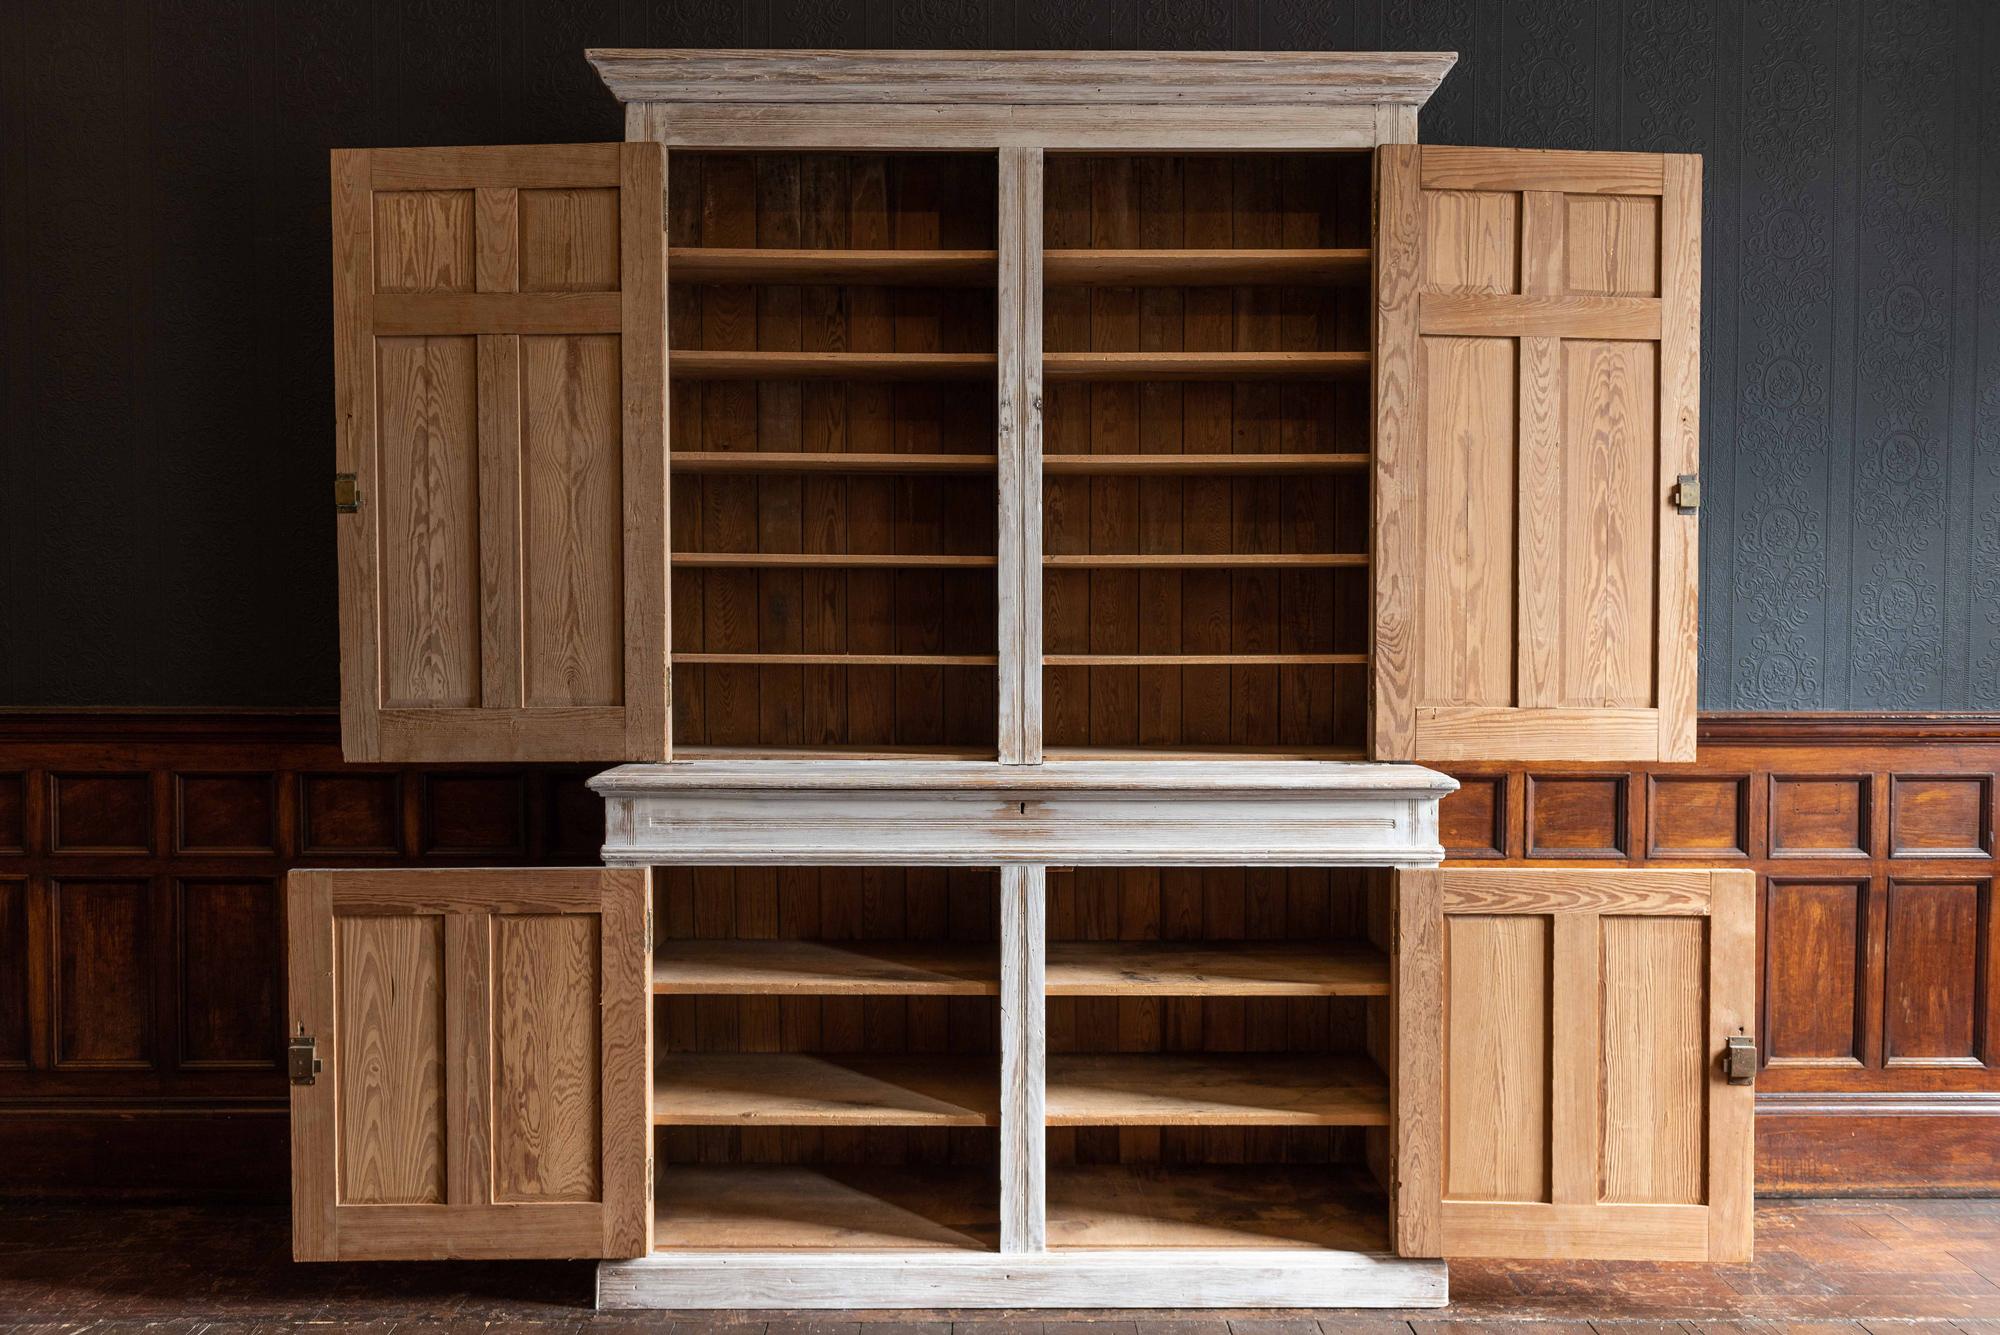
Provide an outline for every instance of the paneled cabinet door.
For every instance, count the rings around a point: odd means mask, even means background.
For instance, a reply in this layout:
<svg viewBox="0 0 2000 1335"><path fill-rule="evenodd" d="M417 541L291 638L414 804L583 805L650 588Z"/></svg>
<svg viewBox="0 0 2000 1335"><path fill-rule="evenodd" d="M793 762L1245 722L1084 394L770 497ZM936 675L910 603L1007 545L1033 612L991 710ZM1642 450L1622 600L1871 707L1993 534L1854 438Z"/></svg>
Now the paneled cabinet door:
<svg viewBox="0 0 2000 1335"><path fill-rule="evenodd" d="M1730 1080L1729 1040L1749 1038L1755 992L1754 873L1745 871L1493 869L1399 871L1394 989L1398 1015L1394 1068L1397 1247L1402 1255L1736 1261L1752 1252L1752 1087Z"/></svg>
<svg viewBox="0 0 2000 1335"><path fill-rule="evenodd" d="M665 323L662 151L655 143L337 151L333 156L336 430L343 746L349 761L597 761L666 759L668 744Z"/></svg>
<svg viewBox="0 0 2000 1335"><path fill-rule="evenodd" d="M1693 760L1695 747L1701 163L1695 156L1390 145L1378 149L1374 758L1385 760Z"/></svg>
<svg viewBox="0 0 2000 1335"><path fill-rule="evenodd" d="M650 1251L649 972L645 948L649 873L643 869L484 869L480 870L294 871L288 887L292 1101L293 1245L296 1259L632 1258Z"/></svg>

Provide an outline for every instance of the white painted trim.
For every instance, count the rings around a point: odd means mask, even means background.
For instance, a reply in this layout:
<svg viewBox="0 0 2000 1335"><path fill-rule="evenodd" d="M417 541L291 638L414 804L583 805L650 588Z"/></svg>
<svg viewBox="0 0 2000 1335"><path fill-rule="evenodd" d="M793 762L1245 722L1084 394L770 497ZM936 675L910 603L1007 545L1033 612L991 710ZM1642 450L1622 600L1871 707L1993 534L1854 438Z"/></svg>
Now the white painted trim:
<svg viewBox="0 0 2000 1335"><path fill-rule="evenodd" d="M613 95L627 103L871 105L919 102L956 106L1211 107L1238 105L1312 106L1388 103L1421 107L1457 61L1455 52L1099 51L654 49L592 48L584 53Z"/></svg>
<svg viewBox="0 0 2000 1335"><path fill-rule="evenodd" d="M1444 854L1435 841L1435 799L1356 794L1327 797L1272 796L1070 795L1020 799L1012 795L940 792L910 794L710 791L609 798L603 860L610 865L725 863L773 865L983 865L1011 861L1128 865L1434 866Z"/></svg>
<svg viewBox="0 0 2000 1335"><path fill-rule="evenodd" d="M1200 760L1063 760L1026 768L978 760L701 760L621 765L593 776L588 785L605 798L691 791L998 792L1020 797L1065 793L1166 793L1201 799L1236 793L1290 793L1328 796L1347 793L1438 799L1457 791L1458 781L1442 773L1412 764L1345 761L1239 760L1223 756Z"/></svg>
<svg viewBox="0 0 2000 1335"><path fill-rule="evenodd" d="M980 1252L871 1252L657 1253L639 1260L601 1263L596 1277L599 1309L772 1309L997 1307L1120 1308L1214 1307L1237 1308L1433 1308L1448 1303L1448 1275L1443 1261L1399 1258L1388 1254L1317 1250L1207 1250L1059 1251L1020 1255Z"/></svg>
<svg viewBox="0 0 2000 1335"><path fill-rule="evenodd" d="M1033 864L1007 864L1000 869L1000 1023L1002 1056L1000 1099L1000 1245L1002 1253L1038 1253L1046 1250L1045 1021L1046 923L1046 868Z"/></svg>

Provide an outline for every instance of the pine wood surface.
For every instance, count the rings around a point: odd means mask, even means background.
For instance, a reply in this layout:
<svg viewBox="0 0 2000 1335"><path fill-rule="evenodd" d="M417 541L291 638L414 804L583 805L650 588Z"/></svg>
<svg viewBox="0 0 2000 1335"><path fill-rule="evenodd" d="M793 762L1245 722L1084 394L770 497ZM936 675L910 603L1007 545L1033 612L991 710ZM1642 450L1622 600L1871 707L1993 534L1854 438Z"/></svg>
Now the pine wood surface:
<svg viewBox="0 0 2000 1335"><path fill-rule="evenodd" d="M1262 1053L1220 1055L1164 1053L1120 1054L1061 1053L1049 1057L1047 1119L1050 1127L1195 1125L1205 1127L1385 1126L1390 1118L1386 1082L1381 1072L1365 1059Z"/></svg>
<svg viewBox="0 0 2000 1335"><path fill-rule="evenodd" d="M974 944L887 941L841 942L786 940L682 941L659 942L654 951L653 989L656 994L762 995L791 993L821 995L997 995L999 962L991 947Z"/></svg>
<svg viewBox="0 0 2000 1335"><path fill-rule="evenodd" d="M1063 1167L1050 1175L1049 1238L1051 1248L1212 1248L1216 1247L1283 1248L1319 1247L1366 1252L1387 1251L1388 1233L1383 1203L1373 1184L1352 1169L1326 1166L1237 1166L1214 1168L1112 1165Z"/></svg>
<svg viewBox="0 0 2000 1335"><path fill-rule="evenodd" d="M975 1169L903 1168L872 1166L700 1165L661 1162L655 1174L655 1248L662 1251L828 1249L863 1250L929 1248L996 1249L999 1233L994 1181L990 1172Z"/></svg>
<svg viewBox="0 0 2000 1335"><path fill-rule="evenodd" d="M1086 745L1138 752L1224 749L1304 752L1361 743L1365 668L1351 663L1127 664L1134 655L1366 653L1366 477L1352 466L1368 449L1366 388L1344 376L1367 365L1366 297L1350 284L1066 286L1051 281L1044 303L1044 372L1051 382L1044 422L1044 745L1053 752ZM1051 157L1045 183L1046 264L1125 264L1132 255L1195 256L1254 270L1260 256L1305 251L1349 252L1368 243L1366 158L1333 156L1244 158ZM1228 365L1307 372L1303 379L1240 380ZM1104 663L1075 660L1080 654L1116 656ZM1356 554L1314 562L1311 552Z"/></svg>
<svg viewBox="0 0 2000 1335"><path fill-rule="evenodd" d="M1101 941L1056 941L1049 944L1047 992L1051 996L1388 996L1388 961L1380 952L1353 944L1244 941L1158 942Z"/></svg>
<svg viewBox="0 0 2000 1335"><path fill-rule="evenodd" d="M718 250L722 258L690 256L693 274L733 280L689 282L669 264L674 459L698 457L675 489L674 649L684 654L912 656L908 661L684 661L674 675L677 743L705 754L900 753L904 748L995 755L998 681L993 487L995 398L970 386L912 381L910 374L940 370L991 385L995 374L993 270L995 180L991 156L674 153L670 166L668 227L673 253ZM789 282L798 252L834 252L835 283ZM935 261L953 270L953 286L903 281ZM967 252L986 254L977 282L965 273ZM704 379L781 373L810 379ZM914 266L879 280L904 255Z"/></svg>
<svg viewBox="0 0 2000 1335"><path fill-rule="evenodd" d="M655 1059L652 1121L658 1126L759 1125L809 1127L840 1126L918 1127L989 1126L997 1123L994 1064L990 1059L931 1054L898 1057L820 1056L797 1053L734 1053L726 1054L672 1054Z"/></svg>
<svg viewBox="0 0 2000 1335"><path fill-rule="evenodd" d="M1385 758L1692 760L1696 523L1668 500L1679 476L1698 470L1699 161L1685 157L1390 146L1380 154L1377 292L1377 754Z"/></svg>
<svg viewBox="0 0 2000 1335"><path fill-rule="evenodd" d="M1340 247L1232 249L1190 249L1182 247L1153 247L1138 249L1059 249L1044 252L1044 274L1049 285L1112 286L1171 286L1318 283L1337 281L1366 282L1372 254L1366 247Z"/></svg>

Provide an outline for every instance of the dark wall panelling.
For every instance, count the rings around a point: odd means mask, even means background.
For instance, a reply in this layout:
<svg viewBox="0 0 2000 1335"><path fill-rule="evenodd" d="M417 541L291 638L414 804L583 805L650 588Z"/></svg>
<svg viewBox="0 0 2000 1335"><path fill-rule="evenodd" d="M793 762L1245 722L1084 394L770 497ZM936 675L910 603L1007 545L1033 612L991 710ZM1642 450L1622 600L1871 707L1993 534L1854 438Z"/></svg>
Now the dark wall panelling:
<svg viewBox="0 0 2000 1335"><path fill-rule="evenodd" d="M2000 918L1994 913L1994 776L2000 769L2000 719L1971 717L1705 714L1697 764L1608 771L1596 766L1538 765L1469 769L1441 811L1442 836L1453 861L1753 866L1760 874L1761 1046L1765 1064L1758 1091L1758 1182L1760 1192L2000 1191Z"/></svg>
<svg viewBox="0 0 2000 1335"><path fill-rule="evenodd" d="M2000 8L1986 0L1543 0L1499 6L1468 0L453 0L272 4L224 0L0 5L0 178L35 185L0 196L0 565L0 624L37 652L0 655L0 702L323 705L336 699L333 522L324 500L332 430L326 150L336 146L589 140L619 137L620 114L580 55L587 45L1457 49L1463 58L1423 116L1425 138L1446 143L1702 152L1706 160L1701 698L1708 709L2000 709Z"/></svg>
<svg viewBox="0 0 2000 1335"><path fill-rule="evenodd" d="M0 712L0 773L25 775L24 851L0 854L0 1144L0 1190L204 1191L282 1197L285 1179L283 875L292 866L587 864L596 862L603 816L582 768L346 767L332 712ZM1761 1191L2000 1191L2000 937L1992 841L2000 717L1942 717L1704 715L1699 762L1689 767L1521 765L1463 770L1440 815L1450 859L1467 864L1749 866L1760 872L1761 1041L1766 1064L1758 1086L1758 1179ZM55 835L93 829L88 850L58 851ZM63 810L80 793L107 811Z"/></svg>
<svg viewBox="0 0 2000 1335"><path fill-rule="evenodd" d="M0 810L0 1145L0 1191L207 1192L281 1198L285 1190L283 874L293 866L595 863L602 813L577 768L347 767L339 756L336 721L328 712L92 712L0 714L0 792L18 795Z"/></svg>

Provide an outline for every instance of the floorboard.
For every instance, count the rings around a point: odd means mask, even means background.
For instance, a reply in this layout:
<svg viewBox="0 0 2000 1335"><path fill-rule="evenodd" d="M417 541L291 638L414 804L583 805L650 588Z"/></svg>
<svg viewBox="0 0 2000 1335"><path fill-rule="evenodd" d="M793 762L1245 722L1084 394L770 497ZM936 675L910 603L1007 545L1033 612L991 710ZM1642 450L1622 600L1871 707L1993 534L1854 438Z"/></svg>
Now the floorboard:
<svg viewBox="0 0 2000 1335"><path fill-rule="evenodd" d="M1657 1263L1456 1262L1452 1268L1453 1306L1445 1311L1407 1314L1159 1312L966 1313L907 1312L801 1317L780 1313L595 1313L590 1310L591 1267L578 1263L294 1264L288 1259L287 1214L271 1207L139 1207L0 1202L0 1334L239 1335L303 1327L378 1335L649 1333L653 1335L1467 1335L1531 1327L1530 1335L1728 1335L1740 1332L2000 1334L2000 1200L1763 1201L1757 1209L1758 1260L1736 1268Z"/></svg>

